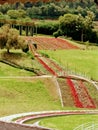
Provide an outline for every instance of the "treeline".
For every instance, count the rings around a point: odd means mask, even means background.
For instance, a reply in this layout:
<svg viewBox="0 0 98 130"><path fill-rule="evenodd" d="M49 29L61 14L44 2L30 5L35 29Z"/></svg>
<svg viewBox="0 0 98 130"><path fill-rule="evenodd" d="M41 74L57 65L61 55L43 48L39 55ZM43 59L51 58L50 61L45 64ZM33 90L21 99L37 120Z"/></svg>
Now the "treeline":
<svg viewBox="0 0 98 130"><path fill-rule="evenodd" d="M63 15L65 16L60 16L58 20L56 21L52 21L54 20L49 21L41 20L41 22L38 22L37 25L37 33L45 34L49 35L53 35L56 39L58 36L69 37L75 40L80 41L83 43L83 42L87 43L85 44L94 43L94 45L98 45L98 31L94 29L94 20L95 16L93 12L89 11L87 11L87 14L84 18L81 14L75 15L77 14L70 14L70 13Z"/></svg>
<svg viewBox="0 0 98 130"><path fill-rule="evenodd" d="M11 4L19 2L24 3L28 2L28 0L0 0L0 4L8 3L12 3ZM62 0L38 0L45 3L48 2L50 2L57 1L57 2ZM39 1L37 0L29 0L29 2L36 3ZM74 2L78 0L65 0L67 2L73 2L74 1ZM98 1L96 0L93 1L97 4L98 4ZM85 0L81 0L79 1L83 3L84 1Z"/></svg>
<svg viewBox="0 0 98 130"><path fill-rule="evenodd" d="M36 33L41 34L53 35L54 37L63 36L71 37L72 39L84 42L87 41L98 44L98 34L97 30L94 29L94 22L95 16L93 12L89 11L87 11L87 15L84 17L80 14L72 14L68 13L62 16L60 16L58 20L39 20L36 22L35 20L35 22L26 15L26 11L21 9L17 9L19 10L8 10L6 14L5 15L1 13L0 14L0 26L1 26L5 24L9 24L11 26L9 27L15 28L19 30L19 34L21 35L32 36Z"/></svg>
<svg viewBox="0 0 98 130"><path fill-rule="evenodd" d="M64 1L60 2L51 2L45 3L38 1L40 2L32 3L28 2L24 4L19 2L11 5L7 3L1 6L0 7L0 26L1 26L7 23L8 25L9 23L10 27L18 29L20 35L24 35L29 36L27 35L33 36L34 33L38 33L42 34L53 35L56 37L64 35L63 36L71 37L75 40L83 41L83 42L87 41L98 44L98 33L94 28L93 21L98 18L97 17L98 10L92 0L88 0L86 1L81 3L80 1L74 2L69 2L69 3ZM59 19L55 22L54 23L52 19L51 23L50 21L47 22L43 20L46 18L54 18ZM43 19L42 22L37 22L37 23L32 20L34 18L38 18Z"/></svg>
<svg viewBox="0 0 98 130"><path fill-rule="evenodd" d="M85 17L87 15L87 11L91 11L96 14L94 15L96 16L95 19L98 19L98 7L97 9L95 2L94 4L94 0L84 0L86 1L81 0L81 3L80 0L77 0L73 2L73 1L68 0L67 2L64 0L57 1L53 0L45 2L46 1L38 1L30 0L31 2L26 1L22 3L21 3L16 0L16 4L14 1L13 4L7 3L6 3L1 6L0 7L0 12L3 12L1 13L6 14L8 10L21 9L25 10L27 15L31 18L35 18L39 19L50 18L55 19L62 15L69 13L74 14L80 14Z"/></svg>

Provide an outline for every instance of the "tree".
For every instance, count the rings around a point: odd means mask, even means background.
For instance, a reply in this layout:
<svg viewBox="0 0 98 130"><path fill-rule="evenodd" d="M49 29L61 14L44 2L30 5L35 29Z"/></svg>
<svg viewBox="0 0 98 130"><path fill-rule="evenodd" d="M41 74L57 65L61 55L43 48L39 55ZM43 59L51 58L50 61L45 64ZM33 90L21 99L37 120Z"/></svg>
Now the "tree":
<svg viewBox="0 0 98 130"><path fill-rule="evenodd" d="M25 11L21 9L17 10L9 10L7 13L8 17L9 15L11 19L16 19L25 18L26 16L26 11Z"/></svg>
<svg viewBox="0 0 98 130"><path fill-rule="evenodd" d="M87 14L87 16L83 17L81 14L77 15L71 14L65 14L65 15L60 17L59 19L60 25L60 29L62 30L63 34L71 37L76 40L87 41L92 38L89 37L93 34L94 34L92 30L93 26L93 21L95 16L93 12L88 11Z"/></svg>
<svg viewBox="0 0 98 130"><path fill-rule="evenodd" d="M79 32L80 29L81 33L81 41L84 41L83 37L84 33L88 31L91 32L92 32L93 25L93 21L95 17L94 13L90 11L87 11L87 16L84 17L79 14L77 20L77 26L76 27Z"/></svg>
<svg viewBox="0 0 98 130"><path fill-rule="evenodd" d="M8 3L4 3L4 5L2 6L0 6L0 12L1 10L3 14L7 14L5 13L10 9L10 5Z"/></svg>
<svg viewBox="0 0 98 130"><path fill-rule="evenodd" d="M27 44L23 38L19 36L18 31L15 29L10 28L10 26L9 25L5 25L1 27L0 30L0 48L2 49L6 48L8 53L11 51L9 50L13 48L16 49L22 49L22 50L27 47Z"/></svg>
<svg viewBox="0 0 98 130"><path fill-rule="evenodd" d="M72 36L76 28L76 20L78 16L73 14L65 14L65 15L60 17L59 20L60 24L60 28L62 31L64 35L68 36Z"/></svg>
<svg viewBox="0 0 98 130"><path fill-rule="evenodd" d="M3 4L7 2L12 4L13 3L19 2L26 3L26 0L1 0L0 3ZM33 2L37 3L39 1L37 0L29 0L29 2ZM66 2L71 2L76 1L78 0L66 0ZM98 0L93 0L93 2L95 2L98 6ZM49 0L43 0L41 1L44 2L49 2ZM80 0L81 3L85 2L83 1L85 0ZM59 0L54 0L57 1L61 1ZM51 1L53 0L50 0Z"/></svg>

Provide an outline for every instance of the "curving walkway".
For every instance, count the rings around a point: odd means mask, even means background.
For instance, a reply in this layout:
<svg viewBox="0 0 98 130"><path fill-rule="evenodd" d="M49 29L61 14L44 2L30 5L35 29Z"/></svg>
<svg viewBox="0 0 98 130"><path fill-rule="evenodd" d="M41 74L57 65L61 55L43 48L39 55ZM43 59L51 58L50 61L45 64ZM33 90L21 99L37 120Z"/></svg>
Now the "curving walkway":
<svg viewBox="0 0 98 130"><path fill-rule="evenodd" d="M15 123L16 124L21 124L21 125L26 122L26 121L35 119L39 119L47 117L61 116L74 115L85 115L90 114L88 115L93 114L98 114L98 110L69 110L63 111L57 110L59 111L49 111L35 112L22 113L13 115L0 118L0 121L11 122ZM45 128L41 126L39 126L39 121L31 125L34 126L41 128ZM28 126L31 126L29 123ZM49 129L48 127L47 129Z"/></svg>

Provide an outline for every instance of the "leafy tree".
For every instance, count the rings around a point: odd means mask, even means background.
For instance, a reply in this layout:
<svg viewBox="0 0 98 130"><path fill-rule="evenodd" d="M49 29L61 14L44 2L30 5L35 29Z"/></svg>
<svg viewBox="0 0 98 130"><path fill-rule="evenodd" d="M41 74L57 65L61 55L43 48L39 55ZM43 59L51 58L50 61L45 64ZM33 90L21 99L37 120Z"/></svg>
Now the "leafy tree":
<svg viewBox="0 0 98 130"><path fill-rule="evenodd" d="M73 14L65 14L65 15L60 17L59 19L60 25L60 27L64 35L68 36L72 36L74 32L75 29L76 31L76 20L78 16Z"/></svg>
<svg viewBox="0 0 98 130"><path fill-rule="evenodd" d="M11 51L9 50L13 48L16 49L22 49L22 50L27 47L27 44L23 38L18 35L18 31L15 29L10 28L10 26L9 25L5 25L1 27L0 30L0 48L2 49L6 48L8 53Z"/></svg>
<svg viewBox="0 0 98 130"><path fill-rule="evenodd" d="M11 9L10 5L7 3L6 3L2 6L0 6L0 11L4 14L6 14L9 9Z"/></svg>
<svg viewBox="0 0 98 130"><path fill-rule="evenodd" d="M39 18L42 13L41 8L39 7L34 6L31 8L27 8L27 15L31 18Z"/></svg>
<svg viewBox="0 0 98 130"><path fill-rule="evenodd" d="M19 14L17 10L9 10L7 13L8 16L12 19L17 19L18 18L18 14Z"/></svg>
<svg viewBox="0 0 98 130"><path fill-rule="evenodd" d="M61 32L63 31L59 29L57 31L53 33L53 35L56 39L59 35L60 37L63 33Z"/></svg>
<svg viewBox="0 0 98 130"><path fill-rule="evenodd" d="M9 15L11 19L15 19L24 18L26 17L26 11L25 11L21 9L17 10L9 10L7 13L8 17Z"/></svg>
<svg viewBox="0 0 98 130"><path fill-rule="evenodd" d="M94 13L90 11L88 11L87 14L88 15L84 17L86 18L82 18L82 22L79 18L78 21L81 21L81 24L79 24L81 27L81 41L83 41L83 33L92 32L93 25L93 21L95 17Z"/></svg>
<svg viewBox="0 0 98 130"><path fill-rule="evenodd" d="M79 15L69 14L65 14L65 15L60 17L59 19L60 25L60 29L62 30L63 34L71 37L76 40L86 41L91 39L90 37L91 35L95 35L95 32L92 31L93 25L93 21L95 16L93 12L88 11L87 14L86 18L85 16L84 18L80 13Z"/></svg>

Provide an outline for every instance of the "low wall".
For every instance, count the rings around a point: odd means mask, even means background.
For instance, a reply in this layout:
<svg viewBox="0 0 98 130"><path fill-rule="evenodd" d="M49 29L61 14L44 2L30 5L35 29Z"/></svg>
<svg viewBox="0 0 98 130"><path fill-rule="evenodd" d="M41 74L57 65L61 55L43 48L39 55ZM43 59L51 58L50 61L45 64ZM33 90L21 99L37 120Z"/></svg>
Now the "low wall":
<svg viewBox="0 0 98 130"><path fill-rule="evenodd" d="M0 121L0 130L51 130L47 128L34 127L34 126L21 125L19 124L6 122Z"/></svg>

